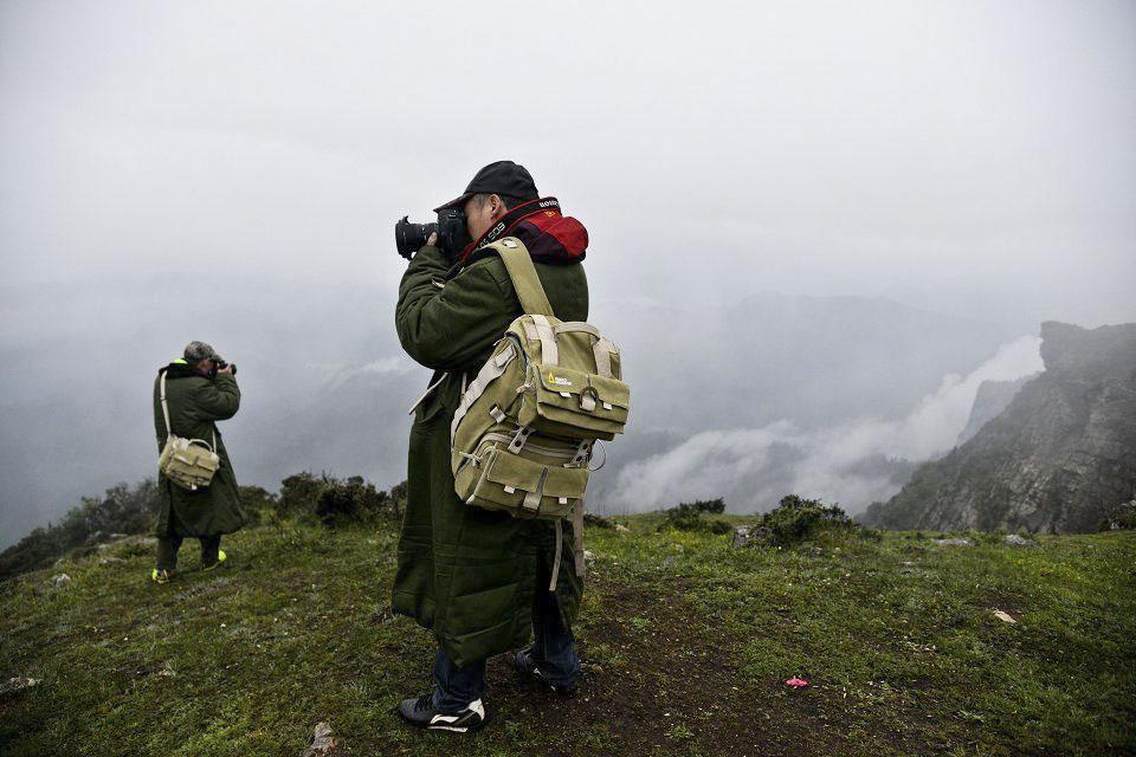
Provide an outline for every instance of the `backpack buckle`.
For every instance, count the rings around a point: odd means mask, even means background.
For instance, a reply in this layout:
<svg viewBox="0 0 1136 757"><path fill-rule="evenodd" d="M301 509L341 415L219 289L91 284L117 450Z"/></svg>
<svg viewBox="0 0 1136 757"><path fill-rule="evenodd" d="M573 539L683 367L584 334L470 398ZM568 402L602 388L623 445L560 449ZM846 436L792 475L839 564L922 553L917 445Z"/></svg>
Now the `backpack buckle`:
<svg viewBox="0 0 1136 757"><path fill-rule="evenodd" d="M517 430L508 447L508 451L514 454L519 454L527 441L527 439L534 431L532 427L522 426Z"/></svg>
<svg viewBox="0 0 1136 757"><path fill-rule="evenodd" d="M584 464L589 460L591 453L591 443L588 439L580 442L574 455L569 464L572 465L580 465Z"/></svg>

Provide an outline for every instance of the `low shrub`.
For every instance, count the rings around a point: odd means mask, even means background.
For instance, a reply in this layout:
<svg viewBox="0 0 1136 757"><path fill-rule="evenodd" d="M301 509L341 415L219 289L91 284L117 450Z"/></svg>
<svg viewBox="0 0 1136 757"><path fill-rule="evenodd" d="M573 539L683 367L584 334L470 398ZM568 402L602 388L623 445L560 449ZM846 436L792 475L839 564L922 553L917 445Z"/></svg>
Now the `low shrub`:
<svg viewBox="0 0 1136 757"><path fill-rule="evenodd" d="M724 520L715 520L710 522L709 530L716 535L722 535L733 532L733 528L732 524Z"/></svg>
<svg viewBox="0 0 1136 757"><path fill-rule="evenodd" d="M270 492L262 487L254 485L243 485L238 487L240 500L249 518L249 525L258 525L264 522L269 515L277 510L278 499L277 495Z"/></svg>
<svg viewBox="0 0 1136 757"><path fill-rule="evenodd" d="M277 514L283 516L301 515L315 512L316 504L321 491L330 479L326 473L318 477L306 471L286 477L281 483L281 488L279 497L276 502L275 507Z"/></svg>
<svg viewBox="0 0 1136 757"><path fill-rule="evenodd" d="M726 521L718 521L712 522L703 518L702 514L722 514L725 510L725 501L721 498L712 500L698 501L687 503L681 503L677 506L664 511L665 518L658 528L660 532L669 529L684 531L705 531L710 530L716 533L726 533L726 531L716 530L722 528L716 524ZM727 522L726 529L731 528Z"/></svg>
<svg viewBox="0 0 1136 757"><path fill-rule="evenodd" d="M389 505L390 497L386 491L380 491L360 476L353 476L343 481L328 479L317 497L315 513L322 523L333 526L342 521L364 521L389 513L391 509Z"/></svg>
<svg viewBox="0 0 1136 757"><path fill-rule="evenodd" d="M282 482L280 496L272 502L277 516L304 519L317 519L326 525L333 526L346 522L355 521L363 522L379 517L401 517L406 501L406 482L395 485L389 492L380 490L360 476L352 476L345 479L339 479L324 473L316 476L307 471L284 478Z"/></svg>
<svg viewBox="0 0 1136 757"><path fill-rule="evenodd" d="M584 517L584 522L586 526L591 526L606 529L614 529L614 523L606 517L598 514L585 512Z"/></svg>
<svg viewBox="0 0 1136 757"><path fill-rule="evenodd" d="M392 516L397 519L401 519L402 515L405 510L408 498L407 491L407 481L403 481L393 486L389 491L392 512Z"/></svg>
<svg viewBox="0 0 1136 757"><path fill-rule="evenodd" d="M762 529L763 541L772 546L789 546L816 538L821 532L853 533L863 530L839 506L826 504L819 500L805 499L793 494L782 498L776 508L762 515L757 528Z"/></svg>

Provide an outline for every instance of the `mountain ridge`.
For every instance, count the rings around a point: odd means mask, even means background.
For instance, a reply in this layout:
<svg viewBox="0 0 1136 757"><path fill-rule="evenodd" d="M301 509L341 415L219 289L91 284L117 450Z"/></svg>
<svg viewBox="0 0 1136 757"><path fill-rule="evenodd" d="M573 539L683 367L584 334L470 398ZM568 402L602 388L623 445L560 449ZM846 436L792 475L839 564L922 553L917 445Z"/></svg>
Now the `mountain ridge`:
<svg viewBox="0 0 1136 757"><path fill-rule="evenodd" d="M1056 532L1096 530L1115 507L1136 497L1136 324L1102 326L1092 330L1049 320L1042 324L1042 357L1047 370L1024 384L1002 413L988 422L969 440L940 459L917 468L909 483L888 502L871 506L864 517L865 522L890 528L955 529L959 528L1048 530Z"/></svg>

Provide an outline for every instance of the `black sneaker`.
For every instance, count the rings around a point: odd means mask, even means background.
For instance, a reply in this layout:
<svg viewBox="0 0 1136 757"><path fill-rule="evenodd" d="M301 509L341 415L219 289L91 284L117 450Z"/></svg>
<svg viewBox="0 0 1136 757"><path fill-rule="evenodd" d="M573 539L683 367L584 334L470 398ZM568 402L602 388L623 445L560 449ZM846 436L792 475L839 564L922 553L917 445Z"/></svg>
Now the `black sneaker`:
<svg viewBox="0 0 1136 757"><path fill-rule="evenodd" d="M451 715L438 712L433 705L433 693L428 693L416 698L403 699L398 709L400 716L412 725L430 730L442 730L463 733L476 730L483 726L488 719L481 698L472 702L462 711Z"/></svg>
<svg viewBox="0 0 1136 757"><path fill-rule="evenodd" d="M574 680L568 683L557 683L550 681L540 669L533 657L530 648L516 651L513 657L513 663L516 670L524 676L533 680L542 685L547 687L556 694L566 697L572 697L576 695L578 688L578 682Z"/></svg>

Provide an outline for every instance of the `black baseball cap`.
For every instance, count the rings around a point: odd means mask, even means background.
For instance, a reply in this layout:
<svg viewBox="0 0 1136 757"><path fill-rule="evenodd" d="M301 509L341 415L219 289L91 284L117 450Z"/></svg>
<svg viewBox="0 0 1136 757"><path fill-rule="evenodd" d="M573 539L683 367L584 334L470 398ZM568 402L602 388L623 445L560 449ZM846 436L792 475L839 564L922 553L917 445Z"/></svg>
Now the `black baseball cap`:
<svg viewBox="0 0 1136 757"><path fill-rule="evenodd" d="M489 164L477 172L462 195L434 209L434 213L446 208L461 207L472 196L479 193L503 195L524 200L538 199L539 195L531 174L522 166L512 161L504 160Z"/></svg>

